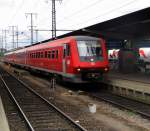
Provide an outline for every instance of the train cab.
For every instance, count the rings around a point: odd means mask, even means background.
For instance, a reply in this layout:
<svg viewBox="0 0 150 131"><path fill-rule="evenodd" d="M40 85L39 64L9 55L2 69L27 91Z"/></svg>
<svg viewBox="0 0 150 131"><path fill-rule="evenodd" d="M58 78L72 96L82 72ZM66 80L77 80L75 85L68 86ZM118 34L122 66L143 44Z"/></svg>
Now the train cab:
<svg viewBox="0 0 150 131"><path fill-rule="evenodd" d="M63 72L66 73L66 72L74 74L74 81L75 79L76 78L83 80L81 81L97 80L101 78L103 73L107 72L108 70L108 59L105 44L104 40L93 37L81 36L76 36L74 41L71 42L71 44L64 44L64 48L63 65Z"/></svg>

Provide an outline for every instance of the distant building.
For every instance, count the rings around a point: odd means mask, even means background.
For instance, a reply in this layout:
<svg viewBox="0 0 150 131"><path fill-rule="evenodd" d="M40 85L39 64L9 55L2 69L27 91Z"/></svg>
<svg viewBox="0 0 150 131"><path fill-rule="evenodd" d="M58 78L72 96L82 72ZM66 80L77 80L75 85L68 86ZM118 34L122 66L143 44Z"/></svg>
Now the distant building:
<svg viewBox="0 0 150 131"><path fill-rule="evenodd" d="M3 55L7 50L4 48L0 48L0 56L4 56Z"/></svg>
<svg viewBox="0 0 150 131"><path fill-rule="evenodd" d="M7 50L4 48L0 48L0 52L5 53Z"/></svg>

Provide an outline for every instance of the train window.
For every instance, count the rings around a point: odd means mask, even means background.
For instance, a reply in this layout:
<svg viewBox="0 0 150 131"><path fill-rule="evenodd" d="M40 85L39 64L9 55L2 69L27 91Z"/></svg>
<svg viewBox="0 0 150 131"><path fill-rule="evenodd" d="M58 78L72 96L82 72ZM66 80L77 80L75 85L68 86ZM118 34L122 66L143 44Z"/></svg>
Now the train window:
<svg viewBox="0 0 150 131"><path fill-rule="evenodd" d="M37 51L36 54L36 58L38 58L39 53Z"/></svg>
<svg viewBox="0 0 150 131"><path fill-rule="evenodd" d="M55 51L52 51L52 59L56 58L55 57Z"/></svg>
<svg viewBox="0 0 150 131"><path fill-rule="evenodd" d="M82 61L92 61L103 60L102 50L101 43L99 41L95 40L90 40L92 41L88 40L89 41L84 40L86 41L78 41L77 44L79 54L81 62Z"/></svg>
<svg viewBox="0 0 150 131"><path fill-rule="evenodd" d="M47 51L45 51L45 58L47 58Z"/></svg>
<svg viewBox="0 0 150 131"><path fill-rule="evenodd" d="M56 50L56 59L58 59L58 50Z"/></svg>
<svg viewBox="0 0 150 131"><path fill-rule="evenodd" d="M70 45L66 44L64 44L64 52L63 50L64 54L63 52L63 58L67 57L65 56L70 56L71 52L70 51Z"/></svg>
<svg viewBox="0 0 150 131"><path fill-rule="evenodd" d="M66 45L66 56L70 56L70 45Z"/></svg>
<svg viewBox="0 0 150 131"><path fill-rule="evenodd" d="M38 52L38 58L40 58L40 52Z"/></svg>
<svg viewBox="0 0 150 131"><path fill-rule="evenodd" d="M36 52L36 58L38 58L38 52Z"/></svg>
<svg viewBox="0 0 150 131"><path fill-rule="evenodd" d="M65 58L66 54L66 49L64 49L63 52L63 58Z"/></svg>
<svg viewBox="0 0 150 131"><path fill-rule="evenodd" d="M48 51L48 55L47 55L50 60L51 52L51 51Z"/></svg>
<svg viewBox="0 0 150 131"><path fill-rule="evenodd" d="M43 52L41 52L41 58L43 58Z"/></svg>
<svg viewBox="0 0 150 131"><path fill-rule="evenodd" d="M38 52L36 52L36 58L38 58Z"/></svg>

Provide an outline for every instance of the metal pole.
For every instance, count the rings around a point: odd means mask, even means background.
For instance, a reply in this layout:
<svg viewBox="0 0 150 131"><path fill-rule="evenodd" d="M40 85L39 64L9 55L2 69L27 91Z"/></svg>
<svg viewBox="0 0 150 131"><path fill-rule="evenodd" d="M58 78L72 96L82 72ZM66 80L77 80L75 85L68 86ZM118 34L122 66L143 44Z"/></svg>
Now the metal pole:
<svg viewBox="0 0 150 131"><path fill-rule="evenodd" d="M10 27L12 31L12 48L15 48L14 39L14 30L15 26L10 26Z"/></svg>
<svg viewBox="0 0 150 131"><path fill-rule="evenodd" d="M4 44L3 35L3 29L2 32L1 39L2 49L2 53L3 51L3 42Z"/></svg>
<svg viewBox="0 0 150 131"><path fill-rule="evenodd" d="M31 29L31 45L32 45L34 41L33 30L33 26L34 28L33 23L33 15L38 15L35 13L26 13L26 15L30 15L31 23L30 21L31 25L30 27Z"/></svg>
<svg viewBox="0 0 150 131"><path fill-rule="evenodd" d="M56 15L55 4L55 0L52 0L52 38L54 38L55 40L56 36Z"/></svg>
<svg viewBox="0 0 150 131"><path fill-rule="evenodd" d="M18 31L18 25L17 28L17 34L16 35L17 39L16 44L16 48L18 48L18 34L19 36Z"/></svg>
<svg viewBox="0 0 150 131"><path fill-rule="evenodd" d="M31 44L33 44L33 19L32 21L33 17L33 13L31 13Z"/></svg>
<svg viewBox="0 0 150 131"><path fill-rule="evenodd" d="M38 32L39 30L38 29L34 31L36 31L36 42L38 42Z"/></svg>
<svg viewBox="0 0 150 131"><path fill-rule="evenodd" d="M8 30L4 30L5 43L5 48L7 51L7 38L6 34Z"/></svg>
<svg viewBox="0 0 150 131"><path fill-rule="evenodd" d="M56 12L55 5L55 1L63 1L61 0L51 0L52 2L52 38L55 39L56 39Z"/></svg>

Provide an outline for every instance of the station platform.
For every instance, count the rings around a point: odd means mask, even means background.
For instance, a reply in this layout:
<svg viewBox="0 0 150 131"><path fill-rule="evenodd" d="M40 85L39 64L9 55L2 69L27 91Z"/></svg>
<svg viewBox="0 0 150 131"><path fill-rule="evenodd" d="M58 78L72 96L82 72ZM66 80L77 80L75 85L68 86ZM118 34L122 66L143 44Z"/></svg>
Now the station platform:
<svg viewBox="0 0 150 131"><path fill-rule="evenodd" d="M8 124L8 123L5 113L2 102L1 97L0 98L0 131L10 131Z"/></svg>
<svg viewBox="0 0 150 131"><path fill-rule="evenodd" d="M150 103L150 74L138 73L129 73L127 74L121 73L116 70L111 70L109 73L104 75L104 80L102 82L108 85L108 89L112 92L116 94L122 95L123 96L132 98L137 100L137 99L143 102Z"/></svg>

